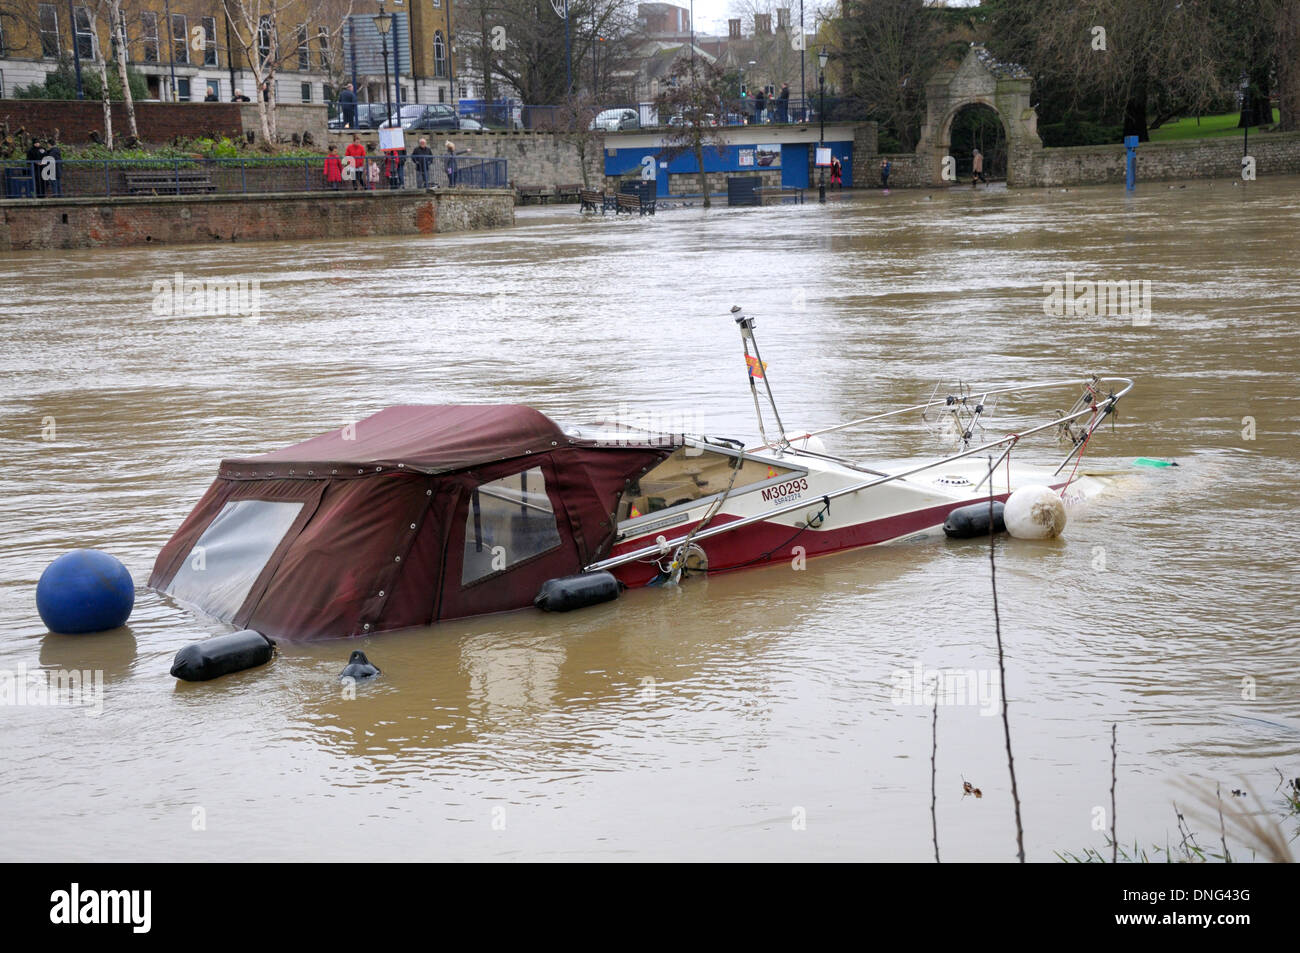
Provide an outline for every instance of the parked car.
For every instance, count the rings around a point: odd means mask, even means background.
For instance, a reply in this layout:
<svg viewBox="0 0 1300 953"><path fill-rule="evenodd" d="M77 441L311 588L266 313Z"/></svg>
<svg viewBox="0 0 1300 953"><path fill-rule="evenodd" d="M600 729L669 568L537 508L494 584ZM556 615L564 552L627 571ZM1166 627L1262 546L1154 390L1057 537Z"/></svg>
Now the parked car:
<svg viewBox="0 0 1300 953"><path fill-rule="evenodd" d="M360 130L372 130L378 128L385 119L386 107L384 103L358 103L357 108L357 121L354 128ZM333 131L343 131L343 123L341 115L329 120L328 128Z"/></svg>
<svg viewBox="0 0 1300 953"><path fill-rule="evenodd" d="M470 117L458 117L459 129L462 131L483 131L485 126L477 120Z"/></svg>
<svg viewBox="0 0 1300 953"><path fill-rule="evenodd" d="M450 105L440 104L417 104L401 107L400 122L403 130L418 131L456 129L460 128L458 118L454 110Z"/></svg>
<svg viewBox="0 0 1300 953"><path fill-rule="evenodd" d="M609 132L640 129L640 123L638 113L630 108L615 108L602 111L591 122L588 129Z"/></svg>

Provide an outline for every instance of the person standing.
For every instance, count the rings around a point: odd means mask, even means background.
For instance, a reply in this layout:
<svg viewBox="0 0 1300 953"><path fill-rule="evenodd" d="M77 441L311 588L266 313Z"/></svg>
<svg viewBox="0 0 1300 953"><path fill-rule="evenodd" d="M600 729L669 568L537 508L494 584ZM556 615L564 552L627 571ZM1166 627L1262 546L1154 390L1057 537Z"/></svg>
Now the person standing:
<svg viewBox="0 0 1300 953"><path fill-rule="evenodd" d="M232 98L232 102L239 103L246 103L250 102L250 98L243 94L242 90L236 89Z"/></svg>
<svg viewBox="0 0 1300 953"><path fill-rule="evenodd" d="M880 168L881 188L887 191L888 187L888 181L892 166L891 162L887 159L882 159Z"/></svg>
<svg viewBox="0 0 1300 953"><path fill-rule="evenodd" d="M424 137L418 140L418 147L412 151L411 158L416 170L418 188L423 189L430 188L430 174L433 154Z"/></svg>
<svg viewBox="0 0 1300 953"><path fill-rule="evenodd" d="M338 101L342 120L343 128L347 129L356 128L357 112L357 100L352 84L348 82L339 94Z"/></svg>
<svg viewBox="0 0 1300 953"><path fill-rule="evenodd" d="M204 98L204 102L217 102L219 101L215 87L209 85Z"/></svg>
<svg viewBox="0 0 1300 953"><path fill-rule="evenodd" d="M263 101L269 104L270 100L270 95L269 82L263 82L260 88Z"/></svg>
<svg viewBox="0 0 1300 953"><path fill-rule="evenodd" d="M833 188L842 190L842 165L839 157L833 157L831 165L831 184Z"/></svg>
<svg viewBox="0 0 1300 953"><path fill-rule="evenodd" d="M328 148L328 152L324 162L324 178L329 188L333 190L340 190L343 179L342 161L337 153L337 147L332 144Z"/></svg>
<svg viewBox="0 0 1300 953"><path fill-rule="evenodd" d="M449 187L455 187L456 183L457 168L457 164L454 144L450 141L446 142L446 157L444 161L444 169L447 176Z"/></svg>
<svg viewBox="0 0 1300 953"><path fill-rule="evenodd" d="M46 155L41 140L34 138L26 154L26 159L33 178L34 197L41 198L45 196L45 181L43 177L44 167L43 161Z"/></svg>
<svg viewBox="0 0 1300 953"><path fill-rule="evenodd" d="M783 83L777 99L776 122L784 124L788 122L788 105L790 94L788 83Z"/></svg>
<svg viewBox="0 0 1300 953"><path fill-rule="evenodd" d="M983 154L977 147L974 149L972 166L972 188L976 189L979 181L983 181L987 182L983 174Z"/></svg>
<svg viewBox="0 0 1300 953"><path fill-rule="evenodd" d="M378 162L372 159L368 163L366 167L366 176L369 191L377 189L380 176L380 168Z"/></svg>
<svg viewBox="0 0 1300 953"><path fill-rule="evenodd" d="M761 87L757 93L754 100L755 116L754 122L758 124L763 122L763 115L766 103L765 92Z"/></svg>
<svg viewBox="0 0 1300 953"><path fill-rule="evenodd" d="M390 190L401 189L401 160L397 150L388 150L384 163L384 174Z"/></svg>
<svg viewBox="0 0 1300 953"><path fill-rule="evenodd" d="M56 140L51 140L46 151L46 162L53 170L53 178L48 181L48 193L59 198L62 194L61 184L63 160L61 150Z"/></svg>
<svg viewBox="0 0 1300 953"><path fill-rule="evenodd" d="M345 149L344 157L345 177L351 179L354 190L363 189L366 171L366 148L360 141L359 136L354 133L351 141Z"/></svg>

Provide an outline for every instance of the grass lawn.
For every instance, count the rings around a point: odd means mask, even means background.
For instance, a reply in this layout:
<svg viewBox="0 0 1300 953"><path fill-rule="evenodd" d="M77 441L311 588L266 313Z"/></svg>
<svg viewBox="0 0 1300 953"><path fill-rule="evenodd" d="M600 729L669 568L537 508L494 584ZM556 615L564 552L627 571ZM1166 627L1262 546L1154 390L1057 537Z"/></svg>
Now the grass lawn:
<svg viewBox="0 0 1300 953"><path fill-rule="evenodd" d="M1169 122L1150 132L1150 141L1155 142L1173 141L1223 136L1242 135L1242 130L1236 127L1240 117L1239 111L1225 114L1200 117L1199 124L1195 117L1186 118ZM1274 122L1278 121L1277 109L1274 109Z"/></svg>

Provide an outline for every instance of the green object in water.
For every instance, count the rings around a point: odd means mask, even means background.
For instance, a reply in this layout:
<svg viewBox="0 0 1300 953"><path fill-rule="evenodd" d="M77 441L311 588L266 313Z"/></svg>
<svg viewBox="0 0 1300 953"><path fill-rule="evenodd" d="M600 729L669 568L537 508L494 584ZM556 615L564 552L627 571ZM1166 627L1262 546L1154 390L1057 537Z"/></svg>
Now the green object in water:
<svg viewBox="0 0 1300 953"><path fill-rule="evenodd" d="M1175 462L1144 457L1139 457L1134 462L1134 466L1140 466L1161 468L1175 466L1179 465Z"/></svg>

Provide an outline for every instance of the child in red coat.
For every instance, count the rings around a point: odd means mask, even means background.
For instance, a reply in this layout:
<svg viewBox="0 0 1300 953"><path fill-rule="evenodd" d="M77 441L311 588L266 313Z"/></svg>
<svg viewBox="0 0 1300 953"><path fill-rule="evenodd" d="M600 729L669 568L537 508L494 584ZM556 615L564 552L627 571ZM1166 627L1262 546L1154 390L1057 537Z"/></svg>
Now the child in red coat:
<svg viewBox="0 0 1300 953"><path fill-rule="evenodd" d="M330 145L324 164L324 177L330 188L336 190L341 188L343 177L342 163L335 145Z"/></svg>

